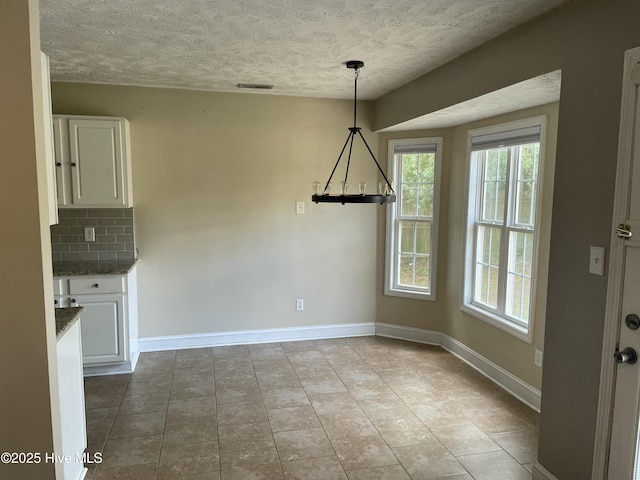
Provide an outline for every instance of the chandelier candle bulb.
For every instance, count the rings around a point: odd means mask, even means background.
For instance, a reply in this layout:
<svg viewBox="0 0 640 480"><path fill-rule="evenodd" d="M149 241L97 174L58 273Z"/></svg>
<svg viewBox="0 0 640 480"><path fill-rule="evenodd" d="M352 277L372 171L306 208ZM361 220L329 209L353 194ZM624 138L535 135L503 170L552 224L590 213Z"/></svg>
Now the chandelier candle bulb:
<svg viewBox="0 0 640 480"><path fill-rule="evenodd" d="M324 190L324 195L329 195L331 194L332 184L331 182L328 182Z"/></svg>
<svg viewBox="0 0 640 480"><path fill-rule="evenodd" d="M319 181L315 181L312 184L313 195L318 195L322 194L322 192L321 185Z"/></svg>
<svg viewBox="0 0 640 480"><path fill-rule="evenodd" d="M348 183L346 182L340 182L340 194L342 195L346 195L348 190Z"/></svg>
<svg viewBox="0 0 640 480"><path fill-rule="evenodd" d="M360 195L364 195L366 190L366 183L362 181L362 182L359 183L359 191Z"/></svg>

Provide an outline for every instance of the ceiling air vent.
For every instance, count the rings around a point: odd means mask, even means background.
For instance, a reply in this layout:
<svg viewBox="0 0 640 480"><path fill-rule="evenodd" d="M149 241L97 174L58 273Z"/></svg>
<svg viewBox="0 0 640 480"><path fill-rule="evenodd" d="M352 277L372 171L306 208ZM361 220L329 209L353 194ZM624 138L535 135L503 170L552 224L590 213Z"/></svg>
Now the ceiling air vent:
<svg viewBox="0 0 640 480"><path fill-rule="evenodd" d="M237 87L243 89L259 89L268 90L273 89L273 85L263 84L255 84L239 83L238 82Z"/></svg>

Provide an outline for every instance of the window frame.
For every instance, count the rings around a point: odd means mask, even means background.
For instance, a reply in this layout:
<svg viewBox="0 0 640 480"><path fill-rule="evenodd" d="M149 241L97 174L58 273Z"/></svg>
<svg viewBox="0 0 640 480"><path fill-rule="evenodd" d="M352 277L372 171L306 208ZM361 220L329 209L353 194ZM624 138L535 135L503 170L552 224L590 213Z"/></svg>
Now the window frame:
<svg viewBox="0 0 640 480"><path fill-rule="evenodd" d="M461 270L462 290L460 309L465 312L527 342L532 344L536 313L540 244L541 239L543 198L544 187L543 182L545 165L547 116L543 115L511 122L498 124L467 131L467 164L465 184L466 185L464 225L464 238ZM531 289L528 322L520 321L489 307L482 306L474 300L474 287L476 270L475 259L477 218L479 218L482 174L480 162L473 160L472 138L487 135L500 135L510 131L540 126L535 218L531 274ZM508 232L531 231L514 222L512 226L506 216L501 230L506 233L507 238L501 238L501 261L504 265L499 274L500 282L504 282L509 268L509 249L504 246L509 243ZM504 211L510 213L515 206L515 185L518 179L508 178L511 185L507 204ZM506 287L498 299L498 307L502 306L502 311L506 312L505 302L508 294ZM477 220L484 224L488 222Z"/></svg>
<svg viewBox="0 0 640 480"><path fill-rule="evenodd" d="M396 202L387 205L386 218L386 232L384 290L385 295L432 301L436 300L439 219L441 182L443 137L421 137L419 138L392 139L388 140L388 179L393 182L394 188L397 198ZM399 146L403 147L412 146L420 147L427 145L435 146L434 176L433 191L433 211L429 221L422 218L401 215L402 199L402 189L399 181L401 164L396 160L395 147ZM422 288L403 285L398 283L399 230L400 220L412 220L431 224L431 241L429 274L430 282L428 291Z"/></svg>

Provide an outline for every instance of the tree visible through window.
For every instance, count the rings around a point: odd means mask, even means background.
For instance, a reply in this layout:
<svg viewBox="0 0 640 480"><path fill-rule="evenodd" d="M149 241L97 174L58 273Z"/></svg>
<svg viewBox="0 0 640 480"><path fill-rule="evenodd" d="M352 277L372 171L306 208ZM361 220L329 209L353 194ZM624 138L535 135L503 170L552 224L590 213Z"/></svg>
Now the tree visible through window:
<svg viewBox="0 0 640 480"><path fill-rule="evenodd" d="M466 280L465 304L527 330L531 315L532 302L534 295L535 248L537 237L538 192L540 164L540 125L497 133L473 136L471 142L470 188L468 214L471 228L467 236L467 259L465 271Z"/></svg>
<svg viewBox="0 0 640 480"><path fill-rule="evenodd" d="M434 297L434 286L437 225L438 186L440 157L440 139L390 140L390 175L396 184L397 203L389 205L389 216L387 242L387 279L385 293L393 295L417 296L423 298Z"/></svg>

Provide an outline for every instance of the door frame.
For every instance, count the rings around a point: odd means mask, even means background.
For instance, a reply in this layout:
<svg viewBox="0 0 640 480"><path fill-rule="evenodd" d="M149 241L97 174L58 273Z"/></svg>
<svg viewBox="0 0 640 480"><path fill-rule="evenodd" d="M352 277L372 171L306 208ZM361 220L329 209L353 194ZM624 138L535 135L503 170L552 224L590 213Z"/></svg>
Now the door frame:
<svg viewBox="0 0 640 480"><path fill-rule="evenodd" d="M637 98L634 77L634 67L640 64L640 47L625 51L622 92L616 177L608 269L608 278L602 353L598 407L592 471L592 480L604 480L607 475L613 411L616 368L614 357L615 347L619 337L625 252L624 241L615 235L615 228L627 218L631 191L631 169L633 158L634 126L634 114Z"/></svg>

